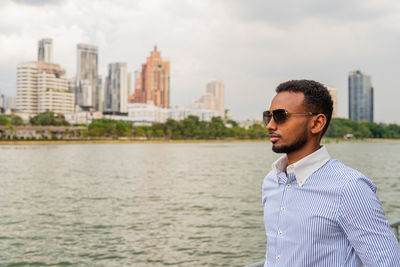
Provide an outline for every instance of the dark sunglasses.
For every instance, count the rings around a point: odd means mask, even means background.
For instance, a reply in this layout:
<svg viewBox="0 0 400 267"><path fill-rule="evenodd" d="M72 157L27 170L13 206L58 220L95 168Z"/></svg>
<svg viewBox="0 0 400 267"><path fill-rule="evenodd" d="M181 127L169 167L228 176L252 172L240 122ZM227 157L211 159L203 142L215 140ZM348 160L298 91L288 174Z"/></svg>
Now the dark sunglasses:
<svg viewBox="0 0 400 267"><path fill-rule="evenodd" d="M308 116L317 115L317 113L307 112L288 112L287 110L283 109L276 109L271 111L269 110L263 112L263 120L266 126L271 120L272 117L274 119L275 123L279 124L285 122L285 121L290 115L294 115L298 114L299 115L303 115Z"/></svg>

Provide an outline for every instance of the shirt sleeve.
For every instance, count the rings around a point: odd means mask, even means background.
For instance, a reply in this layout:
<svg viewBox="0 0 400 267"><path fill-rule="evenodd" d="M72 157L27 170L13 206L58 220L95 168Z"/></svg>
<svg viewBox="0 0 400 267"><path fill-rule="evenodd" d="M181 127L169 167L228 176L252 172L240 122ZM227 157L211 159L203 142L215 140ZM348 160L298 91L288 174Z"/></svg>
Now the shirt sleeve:
<svg viewBox="0 0 400 267"><path fill-rule="evenodd" d="M375 192L376 188L374 184L364 177L353 179L343 188L338 214L338 222L346 235L350 243L365 266L400 266L400 247L396 238L384 214L382 206Z"/></svg>

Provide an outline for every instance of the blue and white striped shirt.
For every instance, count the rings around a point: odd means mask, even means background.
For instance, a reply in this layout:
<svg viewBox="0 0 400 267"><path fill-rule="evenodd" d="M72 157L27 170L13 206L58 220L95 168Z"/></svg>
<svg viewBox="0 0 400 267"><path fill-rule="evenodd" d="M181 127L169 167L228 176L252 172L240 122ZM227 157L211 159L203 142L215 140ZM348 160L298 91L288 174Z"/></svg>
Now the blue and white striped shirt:
<svg viewBox="0 0 400 267"><path fill-rule="evenodd" d="M266 260L264 266L362 266L400 266L400 247L383 212L382 206L376 195L376 186L367 178L359 172L346 166L337 160L331 159L325 147L323 147L297 162L287 166L287 157L283 156L273 164L273 169L264 179L262 190L262 199L264 210L264 221L267 238Z"/></svg>

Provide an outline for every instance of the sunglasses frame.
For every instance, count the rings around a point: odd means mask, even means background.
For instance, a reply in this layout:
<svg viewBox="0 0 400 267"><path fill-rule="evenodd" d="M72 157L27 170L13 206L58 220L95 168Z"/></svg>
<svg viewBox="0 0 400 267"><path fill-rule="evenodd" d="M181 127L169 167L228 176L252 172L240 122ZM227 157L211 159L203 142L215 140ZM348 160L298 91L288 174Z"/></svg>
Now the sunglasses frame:
<svg viewBox="0 0 400 267"><path fill-rule="evenodd" d="M290 112L284 109L275 109L273 110L267 110L263 112L263 120L265 125L268 125L272 118L274 119L275 123L280 124L285 122L290 115L300 115L311 116L318 115L318 113L308 112ZM280 118L277 116L285 114L284 117L285 118ZM276 113L277 111L283 113ZM269 114L269 115L266 114L270 113Z"/></svg>

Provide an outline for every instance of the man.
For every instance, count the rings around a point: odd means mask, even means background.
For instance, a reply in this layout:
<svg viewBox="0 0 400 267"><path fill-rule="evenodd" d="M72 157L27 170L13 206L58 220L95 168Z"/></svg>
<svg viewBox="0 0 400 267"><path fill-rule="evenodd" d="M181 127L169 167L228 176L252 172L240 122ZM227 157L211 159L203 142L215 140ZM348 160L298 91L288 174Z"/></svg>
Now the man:
<svg viewBox="0 0 400 267"><path fill-rule="evenodd" d="M270 135L273 152L286 154L273 163L273 170L263 179L262 196L267 243L265 266L362 266L400 266L400 247L385 217L381 204L376 195L376 186L361 173L346 166L337 160L330 158L326 148L320 145L321 139L328 127L332 113L332 101L328 91L322 84L309 80L295 80L279 84L269 110L263 112L263 118Z"/></svg>

